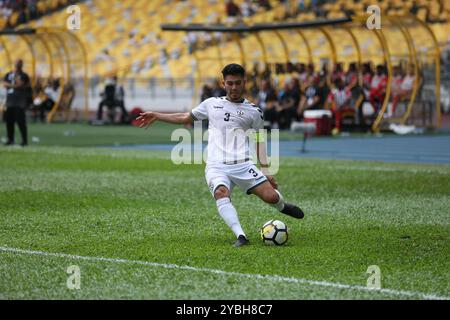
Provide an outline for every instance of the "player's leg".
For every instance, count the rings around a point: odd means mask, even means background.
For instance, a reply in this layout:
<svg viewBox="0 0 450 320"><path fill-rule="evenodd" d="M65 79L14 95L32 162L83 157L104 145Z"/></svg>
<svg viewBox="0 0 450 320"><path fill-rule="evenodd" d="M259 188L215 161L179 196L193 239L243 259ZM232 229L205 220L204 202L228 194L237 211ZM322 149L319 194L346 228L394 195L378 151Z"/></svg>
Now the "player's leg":
<svg viewBox="0 0 450 320"><path fill-rule="evenodd" d="M239 246L249 243L239 221L237 212L232 203L230 197L231 195L232 183L225 173L215 168L206 167L206 179L211 192L215 199L218 211L222 218L236 236L238 240L236 241L235 246Z"/></svg>
<svg viewBox="0 0 450 320"><path fill-rule="evenodd" d="M234 245L237 247L250 243L249 242L242 228L238 218L237 212L230 200L230 190L223 185L221 185L215 190L214 195L219 213L225 222L231 229L236 236L237 240Z"/></svg>
<svg viewBox="0 0 450 320"><path fill-rule="evenodd" d="M265 202L273 206L279 211L283 213L299 219L303 218L304 215L301 209L294 205L285 202L280 192L272 187L266 176L259 170L253 162L250 161L239 165L240 167L234 170L230 176L231 180L248 194L254 194L256 195Z"/></svg>
<svg viewBox="0 0 450 320"><path fill-rule="evenodd" d="M260 199L269 204L275 208L280 212L298 219L304 218L304 213L298 206L285 202L283 197L279 191L273 188L271 184L267 181L266 181L250 189L249 193L257 195Z"/></svg>

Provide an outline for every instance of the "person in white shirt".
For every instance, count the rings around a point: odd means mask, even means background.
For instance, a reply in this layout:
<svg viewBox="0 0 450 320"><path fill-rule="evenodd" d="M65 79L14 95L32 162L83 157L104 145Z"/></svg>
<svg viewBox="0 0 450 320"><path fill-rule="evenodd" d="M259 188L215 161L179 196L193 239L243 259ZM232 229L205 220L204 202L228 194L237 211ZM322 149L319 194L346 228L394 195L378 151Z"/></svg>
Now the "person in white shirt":
<svg viewBox="0 0 450 320"><path fill-rule="evenodd" d="M407 73L401 82L400 86L399 84L399 89L393 97L392 110L392 114L396 114L395 113L396 108L399 103L400 102L405 100L409 98L411 95L414 86L415 80L416 82L415 68L413 64L408 65L408 71Z"/></svg>
<svg viewBox="0 0 450 320"><path fill-rule="evenodd" d="M44 123L46 120L46 113L52 110L54 106L59 100L62 90L60 86L60 79L49 79L47 84L43 90L39 92L38 96L34 99L33 103L34 105L34 109L39 112L39 117L41 122ZM36 122L36 115L34 115L34 119Z"/></svg>
<svg viewBox="0 0 450 320"><path fill-rule="evenodd" d="M231 229L237 238L233 246L238 247L249 243L240 223L236 210L231 202L230 198L233 187L237 185L248 194L254 194L283 213L298 219L303 218L304 214L299 207L285 202L281 194L277 189L278 185L274 177L269 174L265 143L257 138L256 145L261 171L250 159L249 137L245 132L252 129L256 131L263 129L264 120L262 110L244 98L246 80L244 68L237 64L229 64L222 70L224 87L226 92L226 96L209 98L196 107L191 112L166 114L154 112L143 112L138 118L141 128L146 128L157 120L170 123L181 124L189 124L194 121L208 119L209 123L208 152L205 174L207 183L214 198L220 215Z"/></svg>

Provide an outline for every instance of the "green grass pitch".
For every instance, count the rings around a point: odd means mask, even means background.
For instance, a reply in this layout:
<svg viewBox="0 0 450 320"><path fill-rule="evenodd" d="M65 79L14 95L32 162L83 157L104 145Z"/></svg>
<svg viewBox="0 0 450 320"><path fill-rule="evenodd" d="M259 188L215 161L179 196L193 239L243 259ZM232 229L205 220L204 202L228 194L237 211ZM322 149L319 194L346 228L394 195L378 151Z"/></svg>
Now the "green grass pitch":
<svg viewBox="0 0 450 320"><path fill-rule="evenodd" d="M450 215L450 166L283 158L277 179L285 199L300 205L306 213L305 219L299 221L283 215L253 196L247 196L237 188L231 197L252 245L240 248L231 247L235 237L219 216L205 181L203 165L173 165L167 152L118 150L88 147L97 144L166 142L172 126L162 126L146 131L135 128L94 128L79 134L80 126L34 126L30 128L30 136L40 136L40 145L23 149L1 147L0 155L0 299L345 299L418 299L450 297L449 221ZM259 238L259 228L267 221L276 218L284 221L290 229L288 244L278 247L264 246ZM376 264L381 270L381 290L367 290L367 268ZM77 265L80 271L80 289L69 290L67 267ZM77 131L75 135L64 135L66 128Z"/></svg>

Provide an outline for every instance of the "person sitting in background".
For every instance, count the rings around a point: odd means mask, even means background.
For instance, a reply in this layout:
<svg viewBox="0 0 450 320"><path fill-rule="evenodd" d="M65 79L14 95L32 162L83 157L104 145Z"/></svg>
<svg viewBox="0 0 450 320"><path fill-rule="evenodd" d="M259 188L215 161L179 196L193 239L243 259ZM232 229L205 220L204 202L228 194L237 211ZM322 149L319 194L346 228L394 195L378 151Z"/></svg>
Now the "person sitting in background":
<svg viewBox="0 0 450 320"><path fill-rule="evenodd" d="M115 107L119 107L121 111L121 123L127 123L128 118L128 114L125 108L124 100L125 92L123 86L119 85L117 76L113 76L111 79L107 80L104 91L102 94L103 99L101 101L98 108L97 116L97 120L102 120L103 111L103 107L106 106L110 111L114 111ZM115 120L113 115L111 120L111 121Z"/></svg>
<svg viewBox="0 0 450 320"><path fill-rule="evenodd" d="M226 92L225 90L222 86L219 80L220 79L215 79L214 84L213 82L212 92L212 96L215 97L221 97L226 96Z"/></svg>
<svg viewBox="0 0 450 320"><path fill-rule="evenodd" d="M363 91L365 96L365 100L368 101L370 100L370 86L372 81L373 73L370 63L364 63L362 67L362 75Z"/></svg>
<svg viewBox="0 0 450 320"><path fill-rule="evenodd" d="M248 17L254 15L258 9L254 2L251 1L253 0L245 0L241 3L240 10L242 13L243 17Z"/></svg>
<svg viewBox="0 0 450 320"><path fill-rule="evenodd" d="M300 83L300 86L302 86L302 84L306 82L307 77L307 73L305 64L303 63L298 63L294 66L296 70L295 75L298 79Z"/></svg>
<svg viewBox="0 0 450 320"><path fill-rule="evenodd" d="M402 76L401 67L399 66L393 66L393 71L391 83L391 93L393 97L393 101L394 101L399 94L401 89L400 89L402 82L403 78ZM390 115L394 115L395 108L394 103L392 104L392 108L390 111Z"/></svg>
<svg viewBox="0 0 450 320"><path fill-rule="evenodd" d="M348 90L352 90L359 85L358 80L358 68L356 63L353 62L349 64L349 67L347 72L343 78L347 87Z"/></svg>
<svg viewBox="0 0 450 320"><path fill-rule="evenodd" d="M314 79L311 85L308 86L304 92L300 100L297 110L297 115L299 120L303 119L303 114L305 110L314 110L323 109L328 93L328 89L326 85L326 76L321 76L317 75Z"/></svg>
<svg viewBox="0 0 450 320"><path fill-rule="evenodd" d="M270 79L266 78L261 80L260 89L257 95L256 104L260 107L264 114L264 119L271 124L269 124L270 128L277 128L278 126L277 98L277 94L275 89L271 85Z"/></svg>
<svg viewBox="0 0 450 320"><path fill-rule="evenodd" d="M279 129L289 129L291 125L292 120L296 119L296 113L297 107L300 101L300 85L298 79L294 77L295 78L287 79L286 82L285 87L282 93L280 94L278 111L279 123Z"/></svg>
<svg viewBox="0 0 450 320"><path fill-rule="evenodd" d="M403 78L399 87L398 92L394 95L392 107L392 114L395 114L395 111L397 106L399 102L404 100L408 98L411 94L413 89L416 78L415 71L415 67L412 63L408 67L407 75Z"/></svg>
<svg viewBox="0 0 450 320"><path fill-rule="evenodd" d="M74 100L76 92L75 93L75 88L72 82L68 81L64 86L61 99L60 98L59 108L60 110L64 110L66 113L66 121L70 121L69 117L73 100Z"/></svg>
<svg viewBox="0 0 450 320"><path fill-rule="evenodd" d="M309 63L307 66L306 71L306 76L303 76L299 79L305 79L300 83L302 92L305 92L307 87L311 86L313 83L316 76L315 73L314 69L314 65L313 63Z"/></svg>
<svg viewBox="0 0 450 320"><path fill-rule="evenodd" d="M376 73L373 77L371 82L369 95L371 104L374 109L375 114L378 112L383 102L384 97L386 92L387 78L384 67L381 65L377 65L376 69Z"/></svg>
<svg viewBox="0 0 450 320"><path fill-rule="evenodd" d="M335 133L340 132L341 128L341 122L342 116L345 111L352 110L351 101L351 91L345 86L345 82L340 78L335 78L334 83L335 88L333 88L329 94L326 102L328 106L327 108L331 110L333 114L335 121Z"/></svg>
<svg viewBox="0 0 450 320"><path fill-rule="evenodd" d="M211 87L208 84L204 84L202 88L202 92L200 97L200 101L202 102L207 99L213 97L213 91Z"/></svg>
<svg viewBox="0 0 450 320"><path fill-rule="evenodd" d="M45 121L46 112L51 111L54 106L58 101L60 97L61 93L60 83L59 79L49 79L44 89L40 91L36 97L33 102L34 108L39 114L39 118L42 123L46 122ZM34 116L37 117L36 113ZM36 121L36 118L33 119Z"/></svg>
<svg viewBox="0 0 450 320"><path fill-rule="evenodd" d="M335 83L335 80L339 78L344 80L345 78L345 73L343 69L343 64L339 62L335 64L334 69L331 75L331 82L334 83Z"/></svg>
<svg viewBox="0 0 450 320"><path fill-rule="evenodd" d="M357 63L353 62L349 64L348 70L345 76L345 81L346 89L350 92L351 96L351 105L356 109L357 113L357 120L360 127L363 130L366 126L365 121L363 113L363 107L362 107L365 96L363 86L360 85L359 67Z"/></svg>
<svg viewBox="0 0 450 320"><path fill-rule="evenodd" d="M242 14L239 6L232 0L228 0L226 3L226 13L229 18L236 18L242 16Z"/></svg>

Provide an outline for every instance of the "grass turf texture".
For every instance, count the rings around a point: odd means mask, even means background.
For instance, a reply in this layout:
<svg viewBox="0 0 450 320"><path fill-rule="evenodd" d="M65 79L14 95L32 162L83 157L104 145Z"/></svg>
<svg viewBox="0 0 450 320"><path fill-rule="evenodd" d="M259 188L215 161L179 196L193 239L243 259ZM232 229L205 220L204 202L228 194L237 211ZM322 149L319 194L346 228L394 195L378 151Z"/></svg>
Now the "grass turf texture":
<svg viewBox="0 0 450 320"><path fill-rule="evenodd" d="M450 297L450 265L448 257L449 240L450 166L399 164L283 158L277 179L284 197L289 201L300 204L306 213L306 219L299 221L283 215L253 196L248 196L236 189L232 199L239 213L241 222L252 244L238 249L232 247L234 236L219 216L204 179L204 167L200 165L174 166L165 152L127 151L104 149L52 147L32 147L27 149L1 148L0 188L0 246L84 256L135 260L213 269L248 274L275 275L359 286L366 286L368 265L380 266L382 287ZM136 264L0 252L0 299L118 298L173 299L371 299L404 299L421 297L307 284L197 271L162 268ZM284 221L290 229L289 240L284 247L264 247L259 238L259 228L267 221L275 218ZM74 263L81 269L81 290L69 290L66 286L68 275L65 270Z"/></svg>
<svg viewBox="0 0 450 320"><path fill-rule="evenodd" d="M146 130L140 129L136 127L120 125L94 126L80 123L66 124L50 124L31 123L28 125L29 137L29 144L33 146L63 146L80 147L103 146L112 146L142 144L164 144L171 143L175 144L179 141L171 141L171 135L174 129L181 128L183 126L156 122ZM300 140L304 137L302 133L296 133L280 131L280 139L285 140ZM5 128L0 126L0 136L6 139L6 135ZM20 143L20 135L16 127L16 144ZM33 141L32 137L38 138L38 142Z"/></svg>

